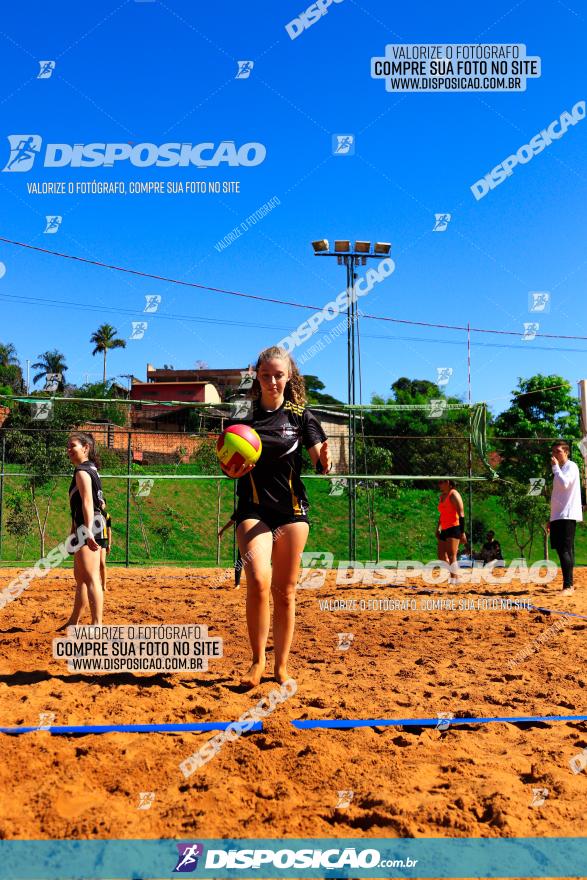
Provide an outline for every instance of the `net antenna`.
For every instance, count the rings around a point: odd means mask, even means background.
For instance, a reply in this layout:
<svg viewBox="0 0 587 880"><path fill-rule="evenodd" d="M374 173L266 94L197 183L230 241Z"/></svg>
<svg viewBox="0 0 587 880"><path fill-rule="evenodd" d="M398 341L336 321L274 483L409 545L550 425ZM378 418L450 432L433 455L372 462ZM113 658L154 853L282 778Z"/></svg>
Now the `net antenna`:
<svg viewBox="0 0 587 880"><path fill-rule="evenodd" d="M578 380L580 402L581 406L581 424L580 426L583 439L587 437L587 379Z"/></svg>
<svg viewBox="0 0 587 880"><path fill-rule="evenodd" d="M587 487L587 380L583 379L578 381L580 402L580 426L582 438L579 447L583 458L584 470L584 483Z"/></svg>

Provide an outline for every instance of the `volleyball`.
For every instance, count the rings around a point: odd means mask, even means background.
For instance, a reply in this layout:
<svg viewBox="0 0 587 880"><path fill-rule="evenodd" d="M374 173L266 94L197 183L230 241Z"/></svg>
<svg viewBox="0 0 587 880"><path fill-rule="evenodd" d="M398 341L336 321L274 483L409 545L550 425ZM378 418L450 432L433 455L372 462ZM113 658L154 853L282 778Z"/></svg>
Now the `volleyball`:
<svg viewBox="0 0 587 880"><path fill-rule="evenodd" d="M257 462L261 454L262 448L261 440L257 432L249 426L242 424L238 424L229 427L222 432L218 439L216 449L218 458L222 469L228 476L232 476L231 472L239 468L244 464L253 465Z"/></svg>

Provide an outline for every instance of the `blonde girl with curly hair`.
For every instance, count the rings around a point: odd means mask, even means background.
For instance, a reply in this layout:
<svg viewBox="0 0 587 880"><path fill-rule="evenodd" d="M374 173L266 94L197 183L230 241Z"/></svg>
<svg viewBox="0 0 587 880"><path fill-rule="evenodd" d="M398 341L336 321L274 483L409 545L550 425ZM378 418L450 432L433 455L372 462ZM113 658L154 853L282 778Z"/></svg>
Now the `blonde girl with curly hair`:
<svg viewBox="0 0 587 880"><path fill-rule="evenodd" d="M273 600L274 679L282 684L290 678L287 665L295 625L295 597L300 561L309 534L308 499L301 477L303 446L307 449L317 472L326 473L332 468L327 438L318 420L305 406L305 383L292 357L282 348L274 346L260 352L255 368L255 377L251 391L253 402L249 423L262 438L262 454L255 466L244 466L232 475L238 477L237 492L238 501L234 517L237 527L237 541L247 580L246 612L248 630L253 662L240 684L250 689L261 682L266 667L266 649L270 625L270 592Z"/></svg>

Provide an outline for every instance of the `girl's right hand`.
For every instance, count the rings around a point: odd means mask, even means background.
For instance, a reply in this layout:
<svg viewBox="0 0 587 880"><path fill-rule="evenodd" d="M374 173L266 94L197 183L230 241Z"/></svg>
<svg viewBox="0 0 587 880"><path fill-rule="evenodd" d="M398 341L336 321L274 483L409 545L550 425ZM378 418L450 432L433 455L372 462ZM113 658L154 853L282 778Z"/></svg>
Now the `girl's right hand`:
<svg viewBox="0 0 587 880"><path fill-rule="evenodd" d="M226 530L230 528L230 526L234 525L234 520L231 519L231 520L218 531L217 536L219 538L221 538L226 531Z"/></svg>
<svg viewBox="0 0 587 880"><path fill-rule="evenodd" d="M238 467L231 470L227 468L222 468L225 474L232 479L237 479L243 476L249 472L254 468L255 464L248 464L244 463L244 464Z"/></svg>
<svg viewBox="0 0 587 880"><path fill-rule="evenodd" d="M100 548L94 538L90 536L89 538L88 536L86 543L90 550L95 551L99 550Z"/></svg>

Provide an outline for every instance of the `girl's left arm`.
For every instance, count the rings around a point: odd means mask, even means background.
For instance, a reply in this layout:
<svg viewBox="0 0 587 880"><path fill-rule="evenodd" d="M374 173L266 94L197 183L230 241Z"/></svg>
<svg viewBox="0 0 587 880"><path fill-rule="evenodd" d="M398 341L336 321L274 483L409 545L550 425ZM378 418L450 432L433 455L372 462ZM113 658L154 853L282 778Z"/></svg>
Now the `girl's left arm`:
<svg viewBox="0 0 587 880"><path fill-rule="evenodd" d="M461 495L455 490L452 491L449 497L451 503L458 513L460 530L460 543L466 543L465 523L464 514L464 506Z"/></svg>
<svg viewBox="0 0 587 880"><path fill-rule="evenodd" d="M317 466L318 462L320 462L322 469L322 473L326 474L332 469L332 460L328 445L328 440L327 439L308 448L309 455L314 466Z"/></svg>
<svg viewBox="0 0 587 880"><path fill-rule="evenodd" d="M459 516L464 516L464 506L461 495L455 489L450 495L449 501L457 511Z"/></svg>

